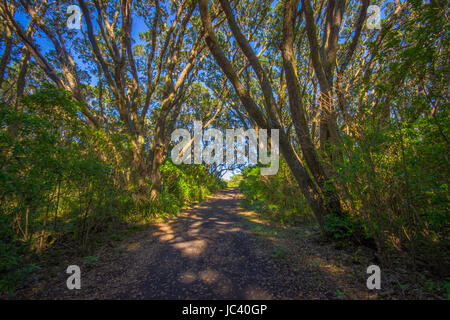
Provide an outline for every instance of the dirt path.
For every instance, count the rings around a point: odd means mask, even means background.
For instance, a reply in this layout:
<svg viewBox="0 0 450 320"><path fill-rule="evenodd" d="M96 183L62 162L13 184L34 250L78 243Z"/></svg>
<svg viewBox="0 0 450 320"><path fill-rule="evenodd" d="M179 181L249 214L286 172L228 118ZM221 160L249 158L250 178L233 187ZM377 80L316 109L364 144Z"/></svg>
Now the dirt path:
<svg viewBox="0 0 450 320"><path fill-rule="evenodd" d="M365 286L365 265L349 268L345 264L353 265L351 256L319 243L314 228L280 228L257 220L257 215L240 209L238 200L241 196L237 188L227 188L204 202L184 211L182 215L166 222L162 222L122 242L121 247L111 248L97 254L99 261L91 265L80 265L82 274L82 290L68 290L65 283L67 276L62 266L52 280L38 281L22 297L61 299L306 299L371 298Z"/></svg>

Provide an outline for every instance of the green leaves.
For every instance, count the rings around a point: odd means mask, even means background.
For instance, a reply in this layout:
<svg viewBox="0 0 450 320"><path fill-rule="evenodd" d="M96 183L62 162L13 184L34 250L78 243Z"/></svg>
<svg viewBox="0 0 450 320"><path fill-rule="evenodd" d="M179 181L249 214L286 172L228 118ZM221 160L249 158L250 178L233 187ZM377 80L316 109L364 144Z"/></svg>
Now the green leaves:
<svg viewBox="0 0 450 320"><path fill-rule="evenodd" d="M314 221L312 213L298 187L284 159L280 159L280 167L279 171L276 175L266 176L261 176L260 169L258 166L246 168L242 173L242 179L239 184L240 189L245 196L246 200L243 204L249 209L265 215L283 225L287 224L310 223Z"/></svg>
<svg viewBox="0 0 450 320"><path fill-rule="evenodd" d="M98 142L106 139L105 134L97 131L95 136L78 115L79 107L71 101L70 97L65 91L45 86L43 90L24 99L23 110L18 110L6 104L0 105L0 238L0 254L2 255L0 265L0 291L11 291L24 278L36 270L35 266L26 262L32 252L39 251L51 245L60 237L77 242L74 248L80 247L81 252L90 246L89 240L98 232L119 221L118 217L129 204L126 200L127 192L115 184L113 167L102 159Z"/></svg>
<svg viewBox="0 0 450 320"><path fill-rule="evenodd" d="M216 192L226 185L214 176L207 173L204 165L174 165L169 158L161 167L161 171L163 183L163 189L160 196L159 205L153 209L157 213L167 212L173 214L178 213L180 209L192 202L201 201L209 194Z"/></svg>

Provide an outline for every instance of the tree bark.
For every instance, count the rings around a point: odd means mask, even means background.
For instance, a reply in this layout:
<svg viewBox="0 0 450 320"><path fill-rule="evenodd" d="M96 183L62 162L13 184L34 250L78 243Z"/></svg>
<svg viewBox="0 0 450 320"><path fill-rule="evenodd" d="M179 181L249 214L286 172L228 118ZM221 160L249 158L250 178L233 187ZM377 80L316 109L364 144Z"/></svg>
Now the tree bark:
<svg viewBox="0 0 450 320"><path fill-rule="evenodd" d="M324 197L328 211L341 216L342 214L339 198L335 191L329 189L326 185L329 179L321 163L311 138L308 128L298 80L293 47L295 35L294 31L297 8L298 4L298 0L287 0L285 6L283 29L283 41L281 46L283 57L283 64L285 72L288 91L290 111L299 143L307 165L319 188Z"/></svg>
<svg viewBox="0 0 450 320"><path fill-rule="evenodd" d="M6 68L10 59L11 52L12 46L12 36L10 28L7 26L5 26L6 32L6 39L5 48L2 56L0 60L0 87L1 87L3 83L6 70Z"/></svg>

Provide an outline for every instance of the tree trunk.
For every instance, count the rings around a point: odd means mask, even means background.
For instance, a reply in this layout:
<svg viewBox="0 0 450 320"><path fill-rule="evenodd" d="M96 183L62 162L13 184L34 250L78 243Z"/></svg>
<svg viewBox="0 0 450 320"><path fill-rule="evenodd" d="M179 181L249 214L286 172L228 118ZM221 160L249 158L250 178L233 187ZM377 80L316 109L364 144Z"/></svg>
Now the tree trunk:
<svg viewBox="0 0 450 320"><path fill-rule="evenodd" d="M1 88L3 82L7 66L10 59L11 52L12 48L12 37L10 28L5 26L6 30L6 42L4 52L0 60L0 86Z"/></svg>
<svg viewBox="0 0 450 320"><path fill-rule="evenodd" d="M255 121L259 127L263 128L280 130L280 144L281 152L290 168L299 185L301 190L317 219L323 234L326 236L324 228L326 214L330 212L328 206L324 202L321 194L314 183L292 147L289 137L282 128L277 116L273 111L275 109L272 103L273 97L270 86L258 61L255 57L254 53L238 29L235 21L229 17L230 13L230 9L225 1L220 1L224 8L231 28L245 55L247 56L255 71L258 75L259 81L264 83L264 95L269 118L265 116L256 103L242 84L232 65L227 58L219 45L214 31L211 22L208 10L208 0L199 0L199 5L202 23L206 31L206 35L205 39L211 53L220 67L232 84L236 92L248 113Z"/></svg>
<svg viewBox="0 0 450 320"><path fill-rule="evenodd" d="M329 190L326 185L329 179L321 162L311 138L306 119L304 107L297 77L297 73L293 48L295 31L294 30L296 11L299 2L295 0L291 0L286 3L283 22L283 42L281 48L283 56L283 65L284 67L288 92L290 111L297 137L304 157L307 165L318 186L319 190L322 194L324 198L325 205L328 209L328 212L342 216L342 212L338 195L333 190ZM327 118L325 121L320 121L321 137L323 132L330 132L328 126L329 122ZM326 131L322 131L322 126L325 126Z"/></svg>

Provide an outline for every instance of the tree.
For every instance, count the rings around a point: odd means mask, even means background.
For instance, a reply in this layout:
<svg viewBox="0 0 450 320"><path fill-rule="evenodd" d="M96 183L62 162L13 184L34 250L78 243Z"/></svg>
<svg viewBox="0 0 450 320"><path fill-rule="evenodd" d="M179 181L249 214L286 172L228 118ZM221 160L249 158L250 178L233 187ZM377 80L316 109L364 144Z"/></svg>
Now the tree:
<svg viewBox="0 0 450 320"><path fill-rule="evenodd" d="M277 109L272 86L260 62L247 39L243 36L227 0L219 1L227 19L228 24L235 39L256 75L264 98L264 112L250 95L248 88L244 87L233 66L227 58L220 46L212 26L208 9L208 1L200 0L199 5L202 22L207 34L205 39L211 53L235 89L239 97L250 116L261 128L280 129L280 145L282 153L294 175L305 197L308 201L322 228L324 227L327 214L333 214L342 215L338 197L330 190L324 194L326 178L307 132L306 122L302 116L301 106L297 104L301 101L294 96L298 91L293 78L295 75L292 68L286 73L286 80L291 87L290 96L290 104L297 131L297 136L301 143L304 157L308 159L309 170L313 172L317 181L313 181L290 142L290 138L282 125L280 114ZM292 45L292 35L286 34L284 41L284 53L285 63L289 68L289 50ZM292 30L292 18L285 25L284 31L288 32ZM292 6L287 12L287 19L292 13Z"/></svg>
<svg viewBox="0 0 450 320"><path fill-rule="evenodd" d="M31 54L48 77L59 87L72 92L73 98L80 103L84 115L91 126L106 129L109 121L120 121L122 127L128 134L130 142L130 152L133 163L132 178L139 186L144 195L148 193L147 186L151 184L153 200L161 187L161 176L159 168L163 162L167 153L169 124L177 118L186 91L195 78L203 50L202 34L191 25L191 19L195 6L189 1L177 1L161 6L158 0L135 4L131 1L116 1L114 6L103 1L94 1L92 7L81 0L79 4L86 23L86 30L81 30L84 39L78 39L74 32L67 30L65 22L66 18L60 7L54 8L46 1L42 1L39 6L28 0L19 3L30 17L29 31L24 31L21 25L14 18L16 7L15 3L1 2L1 13L7 24L7 30L14 30L25 46L21 79L26 71L27 55ZM77 51L69 49L68 41L75 41L77 49L82 51L86 64L98 73L97 96L89 94L87 81L82 68L73 57ZM136 50L141 49L143 45L133 45L131 35L134 16L142 17L150 29L140 34L146 45L140 56L136 57ZM57 56L50 61L36 44L31 31L35 27L50 40ZM105 118L105 109L116 110L119 116L117 120ZM19 81L17 93L19 98L23 90L23 81ZM164 21L174 15L172 23L168 27ZM90 16L94 11L97 17L95 26Z"/></svg>

